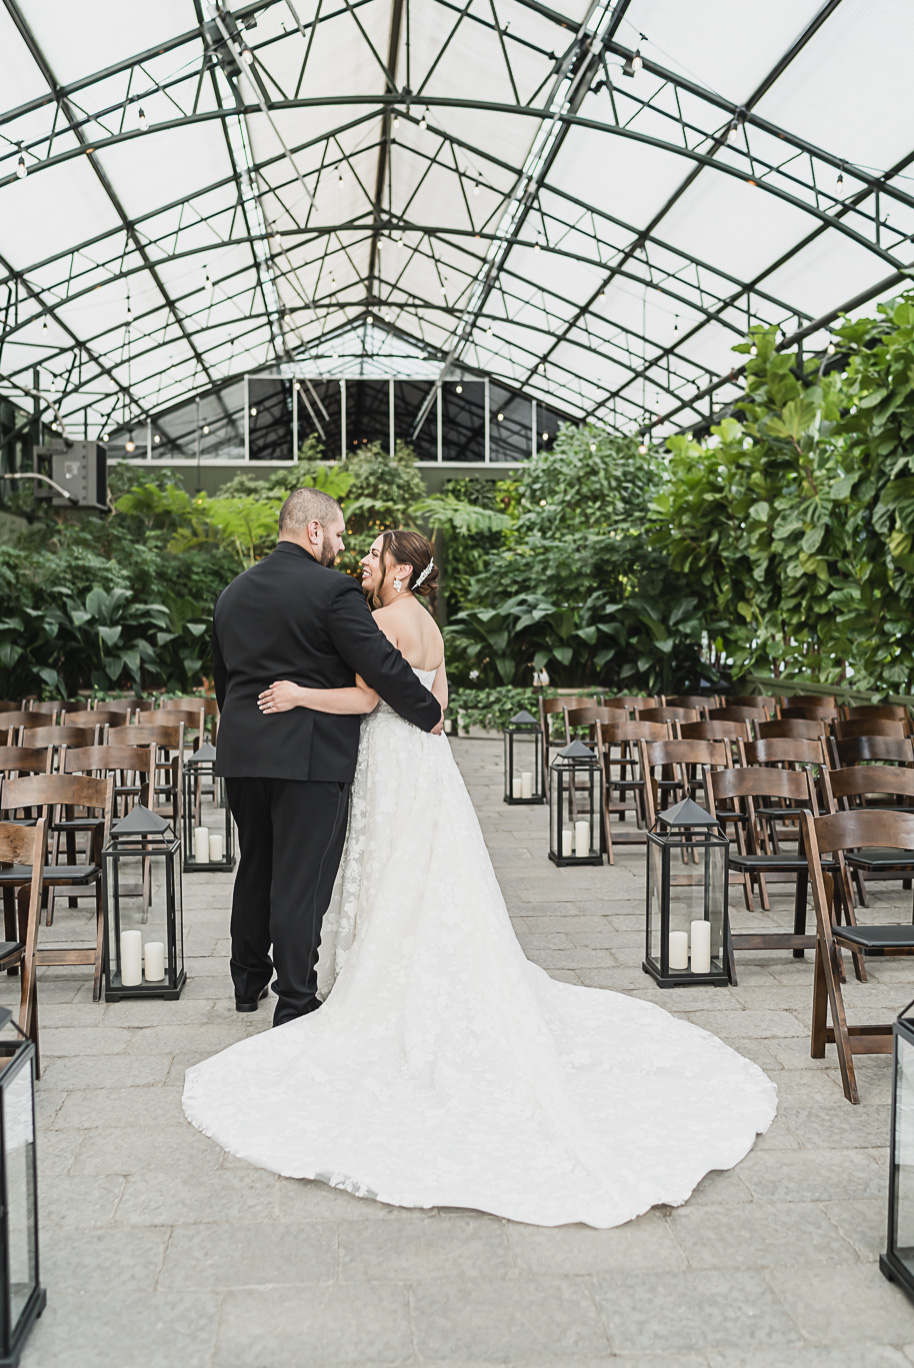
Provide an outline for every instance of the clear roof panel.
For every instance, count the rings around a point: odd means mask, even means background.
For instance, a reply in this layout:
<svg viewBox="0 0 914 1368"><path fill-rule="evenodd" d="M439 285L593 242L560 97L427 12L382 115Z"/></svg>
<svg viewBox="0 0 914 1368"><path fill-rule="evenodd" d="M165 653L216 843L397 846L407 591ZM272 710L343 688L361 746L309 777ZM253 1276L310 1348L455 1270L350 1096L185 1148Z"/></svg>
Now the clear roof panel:
<svg viewBox="0 0 914 1368"><path fill-rule="evenodd" d="M375 345L389 374L421 357L435 379L467 364L580 416L595 413L606 423L671 431L698 420L695 393L712 384L718 405L737 395L732 347L748 327L776 323L787 331L823 319L818 346L844 306L865 307L902 286L914 258L913 89L907 73L914 14L906 0L845 0L825 12L819 0L770 0L760 8L719 0L576 0L555 9L523 0L424 0L205 2L201 27L193 0L161 0L141 8L107 0L13 0L0 11L0 296L13 302L3 317L0 394L14 396L37 364L50 385L72 376L58 403L96 434L118 421L142 423L248 369L294 365L299 354L328 373Z"/></svg>

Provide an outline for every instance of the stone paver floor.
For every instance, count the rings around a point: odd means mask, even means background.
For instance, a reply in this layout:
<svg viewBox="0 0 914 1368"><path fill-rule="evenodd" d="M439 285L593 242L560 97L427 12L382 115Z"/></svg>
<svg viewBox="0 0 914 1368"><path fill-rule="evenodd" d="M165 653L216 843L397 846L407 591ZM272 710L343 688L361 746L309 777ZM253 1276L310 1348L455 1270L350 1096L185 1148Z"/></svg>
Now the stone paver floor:
<svg viewBox="0 0 914 1368"><path fill-rule="evenodd" d="M176 1365L187 1368L280 1368L391 1365L479 1368L491 1364L594 1368L599 1364L702 1368L901 1368L914 1362L914 1307L877 1272L886 1210L889 1059L859 1060L860 1107L845 1103L833 1050L825 1061L810 1060L807 1042L813 965L774 952L741 955L738 988L660 991L642 974L644 852L628 848L614 867L556 870L546 857L546 812L503 805L498 743L473 739L453 743L481 819L519 938L528 956L558 978L653 999L715 1033L767 1069L780 1090L779 1119L736 1171L709 1175L684 1208L659 1208L617 1230L529 1227L468 1211L413 1212L380 1206L316 1184L284 1180L233 1159L183 1121L180 1099L185 1067L269 1024L266 1003L254 1019L235 1014L227 969L229 878L185 878L187 986L180 1001L94 1005L85 970L47 969L40 974L43 1076L38 1088L42 1274L49 1305L22 1358L26 1368ZM850 1016L888 1017L914 995L914 961L870 963L870 984L847 986ZM887 884L872 897L876 916L910 916L910 893ZM789 925L791 894L774 897L775 920ZM85 918L59 904L57 933ZM3 977L0 997L9 1002L16 985ZM736 907L736 926L759 922Z"/></svg>

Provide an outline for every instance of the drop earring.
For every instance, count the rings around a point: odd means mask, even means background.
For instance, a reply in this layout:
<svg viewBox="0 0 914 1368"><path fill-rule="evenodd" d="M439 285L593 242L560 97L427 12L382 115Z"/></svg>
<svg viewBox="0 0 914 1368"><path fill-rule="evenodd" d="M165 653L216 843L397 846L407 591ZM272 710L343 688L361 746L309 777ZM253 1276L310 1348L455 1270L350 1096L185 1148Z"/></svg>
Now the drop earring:
<svg viewBox="0 0 914 1368"><path fill-rule="evenodd" d="M402 589L402 582L398 575L393 581L393 585L395 592L399 594Z"/></svg>

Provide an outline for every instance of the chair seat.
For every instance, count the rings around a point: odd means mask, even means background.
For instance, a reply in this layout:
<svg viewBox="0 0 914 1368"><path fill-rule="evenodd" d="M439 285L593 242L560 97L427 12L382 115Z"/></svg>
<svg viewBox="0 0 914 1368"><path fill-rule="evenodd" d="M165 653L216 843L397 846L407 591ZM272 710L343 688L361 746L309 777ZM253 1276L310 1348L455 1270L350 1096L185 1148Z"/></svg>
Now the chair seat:
<svg viewBox="0 0 914 1368"><path fill-rule="evenodd" d="M914 850L885 847L865 847L846 852L846 861L850 866L863 870L880 870L910 867L914 870Z"/></svg>
<svg viewBox="0 0 914 1368"><path fill-rule="evenodd" d="M52 886L68 884L87 884L94 881L101 873L100 867L87 865L66 866L62 865L44 866L42 876L45 886ZM31 881L32 875L32 867L25 865L14 865L0 870L0 886L22 885Z"/></svg>
<svg viewBox="0 0 914 1368"><path fill-rule="evenodd" d="M8 960L14 958L18 958L22 953L24 949L24 945L20 942L16 941L5 941L0 943L0 965Z"/></svg>
<svg viewBox="0 0 914 1368"><path fill-rule="evenodd" d="M839 926L833 927L833 935L836 941L853 945L866 949L887 949L914 948L914 925L880 925L871 925Z"/></svg>
<svg viewBox="0 0 914 1368"><path fill-rule="evenodd" d="M799 872L808 869L805 857L790 853L774 854L743 854L731 852L729 859L730 867L739 872L751 872L771 870L781 870L789 872ZM837 868L837 861L830 858L822 858L821 863L822 868L831 870Z"/></svg>

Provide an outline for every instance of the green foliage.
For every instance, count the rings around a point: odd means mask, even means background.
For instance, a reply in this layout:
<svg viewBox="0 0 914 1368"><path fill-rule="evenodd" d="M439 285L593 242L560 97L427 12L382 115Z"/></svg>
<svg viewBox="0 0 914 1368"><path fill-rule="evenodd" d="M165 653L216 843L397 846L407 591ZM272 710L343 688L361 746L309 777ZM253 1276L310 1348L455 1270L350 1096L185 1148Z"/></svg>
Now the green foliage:
<svg viewBox="0 0 914 1368"><path fill-rule="evenodd" d="M472 581L485 570L490 558L500 550L516 521L515 499L516 481L492 481L477 477L449 480L443 492L419 501L410 511L433 542L438 563L443 567L443 585L448 611L455 612L468 600Z"/></svg>
<svg viewBox="0 0 914 1368"><path fill-rule="evenodd" d="M914 562L914 295L878 307L881 317L844 323L835 342L844 362L830 371L792 353L776 352L774 330L753 334L757 352L747 362L747 394L740 422L731 417L714 429L712 442L704 447L683 437L671 439L670 480L653 504L661 523L654 542L699 600L699 614L718 655L732 666L734 674L802 675L836 683L850 673L862 687L908 690L914 685L914 645L910 632ZM750 353L750 342L735 350Z"/></svg>
<svg viewBox="0 0 914 1368"><path fill-rule="evenodd" d="M447 713L460 733L465 734L473 726L492 731L501 730L514 715L525 709L536 718L538 711L538 699L556 697L555 689L538 690L511 686L484 688L472 686L450 690ZM598 691L592 689L584 691L585 696Z"/></svg>
<svg viewBox="0 0 914 1368"><path fill-rule="evenodd" d="M452 671L461 682L477 676L486 686L531 684L533 671L545 668L554 684L578 687L599 683L620 691L670 692L698 681L702 673L697 597L685 596L648 540L652 497L658 492L663 469L655 457L638 454L636 439L619 438L590 425L580 429L564 424L552 452L540 454L523 469L512 503L517 523L470 585L468 606L451 619L447 632Z"/></svg>

